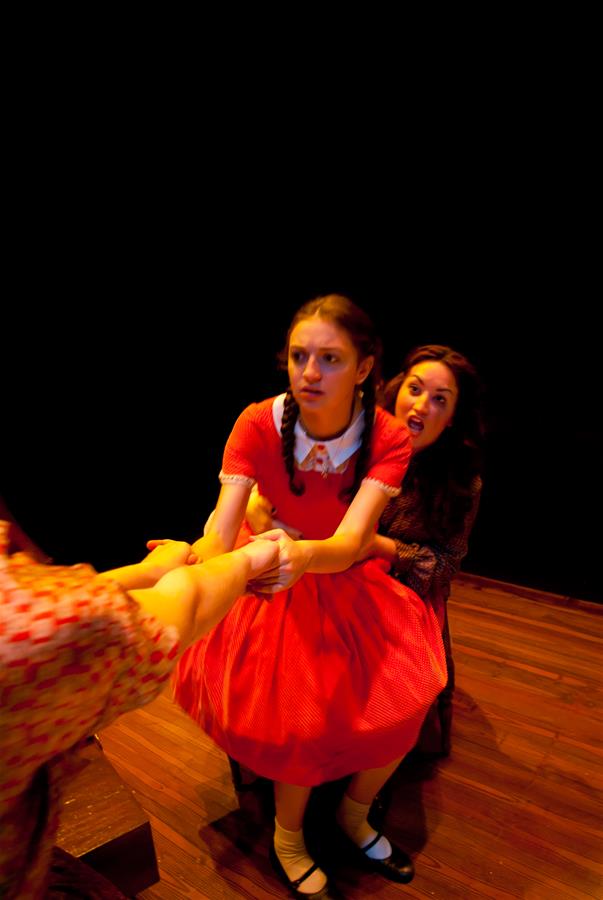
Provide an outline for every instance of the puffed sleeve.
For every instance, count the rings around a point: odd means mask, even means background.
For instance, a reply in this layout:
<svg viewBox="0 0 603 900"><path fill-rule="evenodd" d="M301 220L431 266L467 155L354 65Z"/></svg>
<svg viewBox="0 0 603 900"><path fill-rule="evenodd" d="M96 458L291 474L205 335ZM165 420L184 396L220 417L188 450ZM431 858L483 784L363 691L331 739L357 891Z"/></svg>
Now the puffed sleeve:
<svg viewBox="0 0 603 900"><path fill-rule="evenodd" d="M225 446L220 477L220 483L244 483L252 487L257 478L258 462L261 458L263 445L262 436L262 425L261 416L262 410L259 404L250 404L237 419Z"/></svg>
<svg viewBox="0 0 603 900"><path fill-rule="evenodd" d="M405 426L384 410L377 408L373 439L373 449L367 474L363 480L377 484L390 497L397 497L400 493L400 487L409 464L411 453L411 446L410 437Z"/></svg>

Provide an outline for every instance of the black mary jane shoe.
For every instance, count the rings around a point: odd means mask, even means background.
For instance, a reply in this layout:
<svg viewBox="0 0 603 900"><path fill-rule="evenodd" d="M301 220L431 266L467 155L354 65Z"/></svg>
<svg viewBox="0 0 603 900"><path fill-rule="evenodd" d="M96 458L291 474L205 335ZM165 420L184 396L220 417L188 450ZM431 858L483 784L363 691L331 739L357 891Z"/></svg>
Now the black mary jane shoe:
<svg viewBox="0 0 603 900"><path fill-rule="evenodd" d="M368 856L366 852L377 843L384 834L379 833L372 841L364 847L360 847L348 838L349 842L357 852L356 856L366 868L378 873L390 880L399 883L409 883L413 878L415 873L412 861L408 855L390 841L392 852L390 856L384 859L375 859Z"/></svg>
<svg viewBox="0 0 603 900"><path fill-rule="evenodd" d="M269 859L276 873L287 886L293 895L297 897L305 898L305 900L335 900L334 895L329 893L329 886L328 881L323 888L316 892L310 893L305 893L299 890L299 886L315 871L319 868L318 863L314 863L302 876L294 880L290 880L277 855L272 843L269 850Z"/></svg>

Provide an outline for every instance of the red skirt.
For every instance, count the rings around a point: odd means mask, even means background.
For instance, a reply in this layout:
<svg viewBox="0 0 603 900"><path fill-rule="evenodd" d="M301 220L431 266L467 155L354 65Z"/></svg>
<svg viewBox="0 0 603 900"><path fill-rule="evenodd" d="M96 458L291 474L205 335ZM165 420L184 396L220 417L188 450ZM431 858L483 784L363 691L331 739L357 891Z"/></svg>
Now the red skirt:
<svg viewBox="0 0 603 900"><path fill-rule="evenodd" d="M385 573L385 563L369 559L339 574L306 574L290 589L277 594L270 603L251 594L240 597L226 617L204 638L189 648L179 661L175 675L175 697L182 707L227 754L258 774L277 781L311 787L368 768L383 766L412 749L429 707L446 683L446 662L440 629L431 605Z"/></svg>

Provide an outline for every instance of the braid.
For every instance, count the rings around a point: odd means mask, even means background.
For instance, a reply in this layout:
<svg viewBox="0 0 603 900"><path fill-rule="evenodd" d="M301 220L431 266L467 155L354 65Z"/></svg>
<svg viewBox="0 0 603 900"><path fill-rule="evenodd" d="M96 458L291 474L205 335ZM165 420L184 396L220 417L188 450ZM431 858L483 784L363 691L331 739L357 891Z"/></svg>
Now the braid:
<svg viewBox="0 0 603 900"><path fill-rule="evenodd" d="M368 470L374 421L377 387L380 383L381 342L368 315L345 295L329 294L317 297L303 305L295 315L289 329L284 349L278 357L283 368L288 368L291 335L299 323L317 316L329 322L346 334L356 351L358 364L371 357L373 362L368 376L362 385L363 390L362 399L365 417L362 439L355 464L353 485L347 490L340 492L340 500L345 503L351 502ZM298 496L304 493L303 483L296 482L296 473L294 463L294 427L299 415L299 408L289 389L285 401L281 431L282 441L282 451L291 491Z"/></svg>
<svg viewBox="0 0 603 900"><path fill-rule="evenodd" d="M374 379L369 376L362 386L362 400L364 411L364 427L362 435L362 441L355 464L355 475L353 485L340 493L340 499L345 502L350 503L359 489L367 470L373 431L375 414L376 396Z"/></svg>
<svg viewBox="0 0 603 900"><path fill-rule="evenodd" d="M305 489L303 484L295 481L294 449L295 443L295 436L294 429L299 413L299 407L292 394L290 388L286 394L281 427L282 447L282 453L285 465L289 478L289 487L293 494L299 496L303 494Z"/></svg>

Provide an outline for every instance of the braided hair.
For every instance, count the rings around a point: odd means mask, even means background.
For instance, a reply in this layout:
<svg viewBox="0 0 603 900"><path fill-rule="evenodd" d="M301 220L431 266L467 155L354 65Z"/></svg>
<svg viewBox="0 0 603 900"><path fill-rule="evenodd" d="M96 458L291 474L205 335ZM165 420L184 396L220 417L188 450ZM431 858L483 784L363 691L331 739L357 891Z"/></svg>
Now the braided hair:
<svg viewBox="0 0 603 900"><path fill-rule="evenodd" d="M348 504L357 492L368 468L377 397L377 387L380 383L381 343L376 334L374 326L368 315L344 295L330 294L309 301L300 308L294 317L289 329L284 348L279 355L280 367L287 368L290 339L293 330L301 321L316 316L330 321L347 333L356 350L360 361L369 356L374 356L374 366L362 385L360 395L364 411L364 425L361 442L356 461L353 484L346 490L341 490L340 499ZM294 453L295 443L294 429L299 415L299 407L289 389L285 399L281 429L282 443L282 453L291 491L298 496L304 494L304 485L296 476Z"/></svg>

